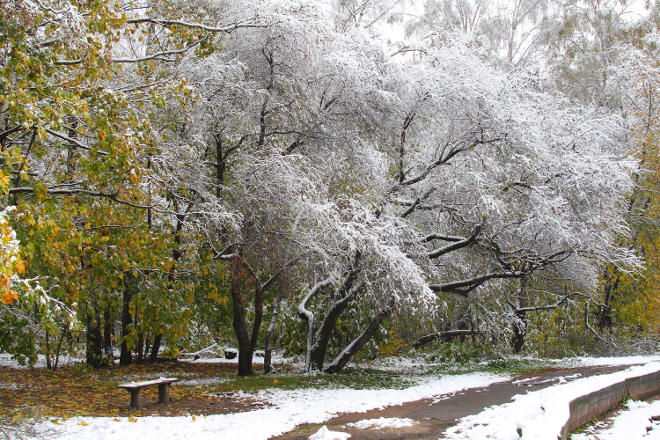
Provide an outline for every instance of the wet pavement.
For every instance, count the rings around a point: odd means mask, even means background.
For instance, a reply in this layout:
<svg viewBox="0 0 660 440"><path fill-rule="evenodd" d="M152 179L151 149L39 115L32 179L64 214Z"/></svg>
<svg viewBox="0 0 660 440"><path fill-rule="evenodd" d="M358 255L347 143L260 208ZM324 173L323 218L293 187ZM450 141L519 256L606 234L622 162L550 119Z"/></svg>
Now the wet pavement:
<svg viewBox="0 0 660 440"><path fill-rule="evenodd" d="M484 387L470 389L459 392L435 396L434 398L420 400L360 413L346 413L320 424L304 424L285 434L271 438L278 440L306 440L325 424L330 430L351 433L351 440L384 440L405 439L428 440L441 438L444 431L465 416L477 414L489 406L503 404L511 401L514 395L522 394L580 378L619 371L629 367L630 366L604 366L552 369L529 376L517 377L511 380ZM417 422L412 426L403 428L361 429L348 425L364 419L375 419L380 417L389 418L409 418Z"/></svg>

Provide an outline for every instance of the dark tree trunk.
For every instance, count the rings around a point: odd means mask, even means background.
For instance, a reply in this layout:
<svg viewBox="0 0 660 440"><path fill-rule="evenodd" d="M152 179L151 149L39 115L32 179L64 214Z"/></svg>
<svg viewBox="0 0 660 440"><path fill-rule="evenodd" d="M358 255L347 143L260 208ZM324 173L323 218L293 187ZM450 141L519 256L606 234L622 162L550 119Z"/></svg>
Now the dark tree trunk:
<svg viewBox="0 0 660 440"><path fill-rule="evenodd" d="M513 326L513 333L511 341L512 346L514 353L520 353L524 345L526 333L527 318L525 313L516 313L517 320Z"/></svg>
<svg viewBox="0 0 660 440"><path fill-rule="evenodd" d="M123 303L122 312L122 323L121 334L122 338L120 358L120 365L128 365L132 363L132 356L131 349L129 348L126 340L130 332L130 328L132 321L130 311L130 304L133 298L135 292L134 281L131 275L126 274L124 281Z"/></svg>
<svg viewBox="0 0 660 440"><path fill-rule="evenodd" d="M226 167L222 139L221 135L217 135L215 141L216 139L216 179L217 183L216 194L218 198L222 198L222 186L224 181L225 167Z"/></svg>
<svg viewBox="0 0 660 440"><path fill-rule="evenodd" d="M148 358L150 361L150 359L151 339L147 337L146 339L145 337L144 350L144 356L145 362Z"/></svg>
<svg viewBox="0 0 660 440"><path fill-rule="evenodd" d="M86 350L86 363L94 368L99 368L104 366L103 355L103 341L101 329L100 316L96 309L88 305L86 318L87 320L87 331L86 335L87 339Z"/></svg>
<svg viewBox="0 0 660 440"><path fill-rule="evenodd" d="M355 297L355 294L348 294L339 300L334 302L325 316L324 319L315 336L315 341L312 347L310 358L311 369L322 371L327 349L327 347L336 325L337 321Z"/></svg>
<svg viewBox="0 0 660 440"><path fill-rule="evenodd" d="M134 350L135 352L135 359L137 363L142 363L144 359L144 333L141 327L141 320L139 315L136 310L133 316L133 328L138 332Z"/></svg>
<svg viewBox="0 0 660 440"><path fill-rule="evenodd" d="M365 330L342 351L324 371L327 373L336 373L342 370L352 357L375 335L383 321L390 316L394 309L395 303L395 299L390 299L386 308L380 311L371 321Z"/></svg>
<svg viewBox="0 0 660 440"><path fill-rule="evenodd" d="M516 319L513 323L511 344L514 352L519 353L521 352L525 342L525 338L527 330L527 319L526 312L519 310L514 311ZM523 276L520 280L520 287L516 297L518 310L527 306L527 293L526 289L527 285L527 278Z"/></svg>
<svg viewBox="0 0 660 440"><path fill-rule="evenodd" d="M160 333L154 338L154 340L153 344L151 348L150 361L152 362L156 362L158 357L158 355L162 341L162 333L158 332Z"/></svg>
<svg viewBox="0 0 660 440"><path fill-rule="evenodd" d="M160 350L160 344L162 343L163 339L163 335L162 333L158 333L154 339L154 345L151 346L151 355L149 358L152 362L156 362L158 359L158 350Z"/></svg>
<svg viewBox="0 0 660 440"><path fill-rule="evenodd" d="M398 164L398 182L400 183L404 182L405 178L404 161L406 150L405 152L406 142L406 134L407 130L413 121L415 117L415 113L410 113L406 116L400 135L399 151Z"/></svg>
<svg viewBox="0 0 660 440"><path fill-rule="evenodd" d="M59 360L62 344L63 342L67 337L69 329L67 324L65 324L64 328L60 334L58 342L56 348L54 365L53 366L53 370L57 369L59 364Z"/></svg>
<svg viewBox="0 0 660 440"><path fill-rule="evenodd" d="M137 362L141 364L144 360L145 347L144 346L145 340L143 330L138 333L137 345L136 346ZM137 328L137 324L136 322L136 326Z"/></svg>
<svg viewBox="0 0 660 440"><path fill-rule="evenodd" d="M254 313L255 317L253 322L249 348L250 352L250 360L256 348L256 346L261 326L263 319L263 296L264 290L257 280L255 280L255 290Z"/></svg>
<svg viewBox="0 0 660 440"><path fill-rule="evenodd" d="M48 370L52 370L51 356L50 341L50 332L46 329L45 336L45 342L46 356L45 354L46 360L46 366Z"/></svg>
<svg viewBox="0 0 660 440"><path fill-rule="evenodd" d="M242 283L244 279L244 269L251 271L241 256L237 255L232 259L230 271L230 288L232 297L233 325L239 348L239 353L238 372L239 376L248 376L253 374L252 363L253 355L258 337L263 317L263 297L264 287L262 286L254 273L249 274L254 280L255 297L254 300L254 319L252 325L251 333L248 336L248 324L247 326L245 307L241 292Z"/></svg>
<svg viewBox="0 0 660 440"><path fill-rule="evenodd" d="M607 329L611 334L612 328L611 303L613 298L614 292L618 287L619 279L616 268L613 268L614 273L610 274L610 268L606 266L604 277L605 278L604 295L603 302L600 308L598 316L598 327L601 334Z"/></svg>
<svg viewBox="0 0 660 440"><path fill-rule="evenodd" d="M112 359L113 355L112 346L112 336L114 325L111 314L109 310L104 312L103 344L103 350L107 358Z"/></svg>
<svg viewBox="0 0 660 440"><path fill-rule="evenodd" d="M253 374L252 365L252 352L250 352L250 343L245 316L245 308L241 292L242 282L240 274L241 268L239 257L234 257L231 264L230 273L230 287L232 299L233 321L233 326L239 349L238 372L238 376L248 376Z"/></svg>
<svg viewBox="0 0 660 440"><path fill-rule="evenodd" d="M268 374L272 372L272 351L271 340L276 326L279 313L282 296L282 290L281 287L278 291L273 309L269 326L266 331L264 341L264 373Z"/></svg>
<svg viewBox="0 0 660 440"><path fill-rule="evenodd" d="M362 287L361 284L354 288L354 284L361 270L360 260L361 256L360 252L356 252L353 263L353 267L349 270L339 291L340 298L334 301L325 316L321 325L315 335L313 344L310 355L310 367L315 370L322 371L329 341L336 329L336 323Z"/></svg>

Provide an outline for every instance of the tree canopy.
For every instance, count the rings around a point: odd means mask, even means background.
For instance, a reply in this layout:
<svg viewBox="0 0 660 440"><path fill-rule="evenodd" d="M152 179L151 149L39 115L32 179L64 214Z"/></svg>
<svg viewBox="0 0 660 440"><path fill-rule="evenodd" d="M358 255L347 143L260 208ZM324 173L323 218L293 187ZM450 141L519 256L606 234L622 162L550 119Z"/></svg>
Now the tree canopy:
<svg viewBox="0 0 660 440"><path fill-rule="evenodd" d="M15 0L4 2L0 17L0 177L2 257L0 276L0 348L34 360L39 350L54 360L74 334L84 334L87 362L98 368L112 360L112 348L121 346L121 364L173 355L208 338L239 345L239 374L251 374L254 349L284 345L306 353L306 368L337 372L388 327L415 340L431 330L431 335L513 334L515 350L521 349L532 315L590 304L598 330L585 321L586 329L600 339L616 313L622 326L658 333L657 188L657 4L639 19L627 20L625 4L616 2L484 1L366 2L234 1L93 2Z"/></svg>

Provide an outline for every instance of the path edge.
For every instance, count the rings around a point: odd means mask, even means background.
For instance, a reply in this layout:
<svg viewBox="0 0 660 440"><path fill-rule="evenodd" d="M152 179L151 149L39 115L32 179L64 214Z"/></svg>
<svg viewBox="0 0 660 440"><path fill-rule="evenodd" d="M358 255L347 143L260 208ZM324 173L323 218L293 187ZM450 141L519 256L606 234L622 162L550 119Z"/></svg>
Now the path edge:
<svg viewBox="0 0 660 440"><path fill-rule="evenodd" d="M610 410L618 406L627 398L642 400L660 394L660 370L651 373L630 378L574 399L569 404L569 416L558 436L558 440L567 440L570 433Z"/></svg>

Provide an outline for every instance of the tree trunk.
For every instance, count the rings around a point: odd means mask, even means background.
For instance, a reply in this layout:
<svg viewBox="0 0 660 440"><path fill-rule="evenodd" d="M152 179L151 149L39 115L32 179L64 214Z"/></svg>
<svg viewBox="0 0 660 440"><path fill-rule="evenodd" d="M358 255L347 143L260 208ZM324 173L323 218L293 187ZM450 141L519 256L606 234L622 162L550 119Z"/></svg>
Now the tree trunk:
<svg viewBox="0 0 660 440"><path fill-rule="evenodd" d="M263 320L263 296L264 290L258 280L255 281L254 321L253 319L252 331L249 348L250 352L250 362L251 362L253 353L254 353L260 330L261 325Z"/></svg>
<svg viewBox="0 0 660 440"><path fill-rule="evenodd" d="M516 312L516 320L513 326L513 333L511 341L512 346L514 353L520 353L524 345L525 340L526 330L527 321L526 314Z"/></svg>
<svg viewBox="0 0 660 440"><path fill-rule="evenodd" d="M380 311L371 321L367 328L342 351L324 371L327 373L336 373L342 370L348 362L375 334L378 330L381 324L386 318L390 316L394 309L395 305L395 299L390 299L386 308Z"/></svg>
<svg viewBox="0 0 660 440"><path fill-rule="evenodd" d="M512 330L513 332L511 342L514 353L520 353L524 345L527 328L527 318L526 313L520 310L515 310L515 318ZM527 295L526 290L527 282L527 278L524 276L520 278L520 287L516 296L518 309L523 308L527 306Z"/></svg>
<svg viewBox="0 0 660 440"><path fill-rule="evenodd" d="M100 316L96 310L88 305L87 312L87 328L86 363L94 368L99 368L104 366L103 357L103 340L101 331Z"/></svg>
<svg viewBox="0 0 660 440"><path fill-rule="evenodd" d="M240 275L241 267L238 255L237 256L232 259L230 270L230 288L232 299L233 321L233 326L239 348L238 371L238 376L248 376L253 374L252 365L252 353L250 349L251 344L248 334L247 326L245 318L245 308L241 293L242 281Z"/></svg>
<svg viewBox="0 0 660 440"><path fill-rule="evenodd" d="M103 349L105 356L109 359L113 359L112 340L112 336L114 325L110 311L106 310L104 313L103 343Z"/></svg>
<svg viewBox="0 0 660 440"><path fill-rule="evenodd" d="M138 334L138 338L136 347L137 361L138 363L142 363L144 360L144 353L145 349L144 344L144 333L145 332L141 331Z"/></svg>
<svg viewBox="0 0 660 440"><path fill-rule="evenodd" d="M317 331L314 338L314 342L309 353L309 368L322 371L329 341L333 333L336 329L336 323L347 307L357 295L363 284L361 283L357 286L353 286L361 270L360 260L362 255L358 250L354 257L352 267L348 272L338 292L341 297L333 302L325 316L321 325Z"/></svg>
<svg viewBox="0 0 660 440"><path fill-rule="evenodd" d="M268 373L272 372L272 354L271 339L274 332L276 326L279 313L282 296L282 290L281 287L278 291L273 309L269 326L266 331L264 341L264 373L268 374Z"/></svg>
<svg viewBox="0 0 660 440"><path fill-rule="evenodd" d="M612 330L611 302L612 302L614 291L617 289L619 281L619 277L617 273L617 269L614 267L606 267L604 276L605 280L603 304L600 307L598 318L598 327L601 334L602 334L606 328L611 334ZM614 273L610 275L610 269L614 271Z"/></svg>
<svg viewBox="0 0 660 440"><path fill-rule="evenodd" d="M54 366L53 364L53 369L54 371L58 368L60 355L62 344L65 338L67 337L68 333L68 324L65 324L64 328L60 334L60 335L56 348Z"/></svg>
<svg viewBox="0 0 660 440"><path fill-rule="evenodd" d="M143 356L145 361L149 359L150 360L151 339L152 338L147 337L145 338L144 349L144 354Z"/></svg>
<svg viewBox="0 0 660 440"><path fill-rule="evenodd" d="M159 329L159 333L155 336L153 344L151 348L150 361L152 362L156 362L158 357L158 355L162 341L162 331L161 333Z"/></svg>
<svg viewBox="0 0 660 440"><path fill-rule="evenodd" d="M122 311L122 323L121 334L122 338L120 360L120 365L128 365L132 363L132 356L131 349L129 348L126 340L130 332L129 326L130 328L132 321L130 311L130 304L133 298L135 292L134 291L132 276L127 274L124 280L123 304Z"/></svg>
<svg viewBox="0 0 660 440"><path fill-rule="evenodd" d="M46 329L45 336L45 349L46 351L45 355L46 361L46 366L48 370L52 370L51 358L50 339L50 332Z"/></svg>
<svg viewBox="0 0 660 440"><path fill-rule="evenodd" d="M344 297L332 304L316 334L314 343L311 349L310 358L311 368L322 372L329 341L336 326L337 321L355 297L358 289L354 289Z"/></svg>

